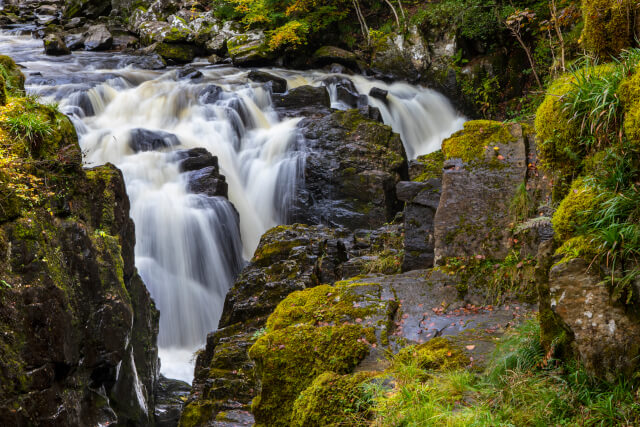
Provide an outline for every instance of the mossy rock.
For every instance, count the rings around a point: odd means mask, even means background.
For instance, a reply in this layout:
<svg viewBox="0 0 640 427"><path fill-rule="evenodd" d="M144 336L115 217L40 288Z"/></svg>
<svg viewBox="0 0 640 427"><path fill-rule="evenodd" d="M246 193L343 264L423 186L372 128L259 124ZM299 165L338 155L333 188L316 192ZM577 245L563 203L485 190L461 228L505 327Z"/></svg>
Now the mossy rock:
<svg viewBox="0 0 640 427"><path fill-rule="evenodd" d="M415 169L420 171L419 175L415 176L412 180L422 182L428 181L430 179L442 178L443 166L445 158L443 150L437 150L435 152L420 156L415 161L416 165L411 167L412 170Z"/></svg>
<svg viewBox="0 0 640 427"><path fill-rule="evenodd" d="M623 126L624 133L634 146L640 147L640 71L636 71L633 75L624 80L619 86L618 93L623 104L625 112Z"/></svg>
<svg viewBox="0 0 640 427"><path fill-rule="evenodd" d="M462 349L444 337L436 337L425 343L404 348L397 354L394 360L394 364L414 364L421 369L429 371L447 371L459 369L467 366L470 362L469 357L464 353Z"/></svg>
<svg viewBox="0 0 640 427"><path fill-rule="evenodd" d="M168 43L162 42L155 45L154 51L162 57L163 59L177 63L187 63L192 61L196 55L196 47L190 44L182 43Z"/></svg>
<svg viewBox="0 0 640 427"><path fill-rule="evenodd" d="M0 55L0 75L4 77L6 90L9 95L20 95L24 93L25 76L11 57L4 55Z"/></svg>
<svg viewBox="0 0 640 427"><path fill-rule="evenodd" d="M555 256L562 256L562 259L558 262L556 264L568 262L573 259L578 258L584 259L590 262L597 256L598 252L599 241L596 236L584 235L578 235L580 236L573 237L563 242L561 246L555 251Z"/></svg>
<svg viewBox="0 0 640 427"><path fill-rule="evenodd" d="M583 10L584 22L583 37L586 48L597 56L607 58L612 55L616 55L633 44L635 26L634 21L640 6L636 0L583 0Z"/></svg>
<svg viewBox="0 0 640 427"><path fill-rule="evenodd" d="M316 378L310 386L302 392L295 402L291 419L291 427L338 426L342 425L357 426L367 426L368 413L372 403L371 399L362 387L380 373L370 372L361 372L349 375L338 375L332 372L325 372Z"/></svg>
<svg viewBox="0 0 640 427"><path fill-rule="evenodd" d="M348 325L316 327L304 324L291 326L270 332L258 339L249 351L249 356L255 361L262 388L260 395L255 398L252 404L252 409L256 422L256 426L290 426L293 406L300 393L308 387L316 377L327 371L343 374L351 373L359 362L369 354L370 342L375 342L374 328L366 328L360 325Z"/></svg>
<svg viewBox="0 0 640 427"><path fill-rule="evenodd" d="M271 331L294 325L305 324L314 325L323 323L340 324L346 321L351 323L356 319L364 319L375 314L384 317L387 313L387 304L380 301L379 292L372 291L372 286L378 290L379 286L362 283L351 284L347 282L339 282L334 286L324 285L291 293L280 303L267 322L267 329Z"/></svg>
<svg viewBox="0 0 640 427"><path fill-rule="evenodd" d="M579 228L586 224L592 211L597 208L604 196L601 192L581 179L576 179L572 185L567 196L562 201L552 218L552 223L557 241L564 241L570 239Z"/></svg>
<svg viewBox="0 0 640 427"><path fill-rule="evenodd" d="M443 141L442 146L442 151L444 159L459 158L466 162L470 162L481 160L488 146L493 146L497 144L507 144L515 140L509 129L509 125L499 122L487 120L477 120L464 123L464 129L455 133L449 138Z"/></svg>

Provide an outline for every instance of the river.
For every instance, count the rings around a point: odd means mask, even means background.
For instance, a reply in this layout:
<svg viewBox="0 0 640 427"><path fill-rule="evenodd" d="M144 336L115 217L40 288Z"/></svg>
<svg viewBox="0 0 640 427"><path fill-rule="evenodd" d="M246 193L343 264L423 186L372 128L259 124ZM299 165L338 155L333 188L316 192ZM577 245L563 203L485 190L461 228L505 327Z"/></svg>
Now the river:
<svg viewBox="0 0 640 427"><path fill-rule="evenodd" d="M179 67L145 71L140 57L110 52L75 52L69 56L53 57L44 55L42 41L29 36L29 27L0 32L0 53L12 56L22 68L27 78L27 92L40 96L40 102L57 104L60 110L71 118L76 128L86 168L111 162L122 170L131 204L131 215L136 227L136 265L160 311L159 349L162 373L168 377L191 381L193 376L193 353L204 344L207 334L217 327L226 293L245 262L250 259L263 233L272 226L286 222L286 206L281 205L301 182L300 172L305 156L305 148L296 127L301 118L280 119L272 107L270 93L263 84L249 81L248 70L224 66L214 66L204 62L191 64L203 74L196 80L185 78ZM346 76L323 71L266 70L287 80L289 89L306 84L318 86L330 76L350 79L359 92L366 95L373 86L389 91L386 103L369 96L369 104L379 108L384 122L401 135L408 157L413 158L439 149L442 139L461 128L464 119L458 116L446 98L432 90L403 83L388 84L358 76ZM203 146L217 158L228 185L229 199L190 193L188 187L189 175L180 172L177 151ZM132 149L136 132L148 131L177 141L169 147L145 151ZM328 86L333 108L346 108L337 98L335 87ZM211 91L218 91L215 99L210 98Z"/></svg>

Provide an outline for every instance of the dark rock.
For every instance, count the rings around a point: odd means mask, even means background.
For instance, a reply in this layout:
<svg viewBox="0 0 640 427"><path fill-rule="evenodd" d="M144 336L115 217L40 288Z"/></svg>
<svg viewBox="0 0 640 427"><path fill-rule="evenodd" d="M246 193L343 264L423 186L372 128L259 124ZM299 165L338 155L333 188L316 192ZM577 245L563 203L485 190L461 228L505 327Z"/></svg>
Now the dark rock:
<svg viewBox="0 0 640 427"><path fill-rule="evenodd" d="M363 117L357 110L335 112L319 119L305 119L299 125L308 151L304 168L304 186L298 190L291 214L292 221L310 224L322 223L354 229L361 228L375 228L393 219L396 213L402 210L402 203L396 199L395 186L398 181L407 179L406 158L401 140L389 127Z"/></svg>
<svg viewBox="0 0 640 427"><path fill-rule="evenodd" d="M156 131L140 128L130 130L130 137L129 146L134 152L151 151L179 145L180 143L176 135L162 131Z"/></svg>
<svg viewBox="0 0 640 427"><path fill-rule="evenodd" d="M323 84L328 88L335 87L337 100L345 105L349 108L359 108L367 105L367 96L359 94L352 81L346 78L338 76L332 76L323 80Z"/></svg>
<svg viewBox="0 0 640 427"><path fill-rule="evenodd" d="M405 232L404 247L405 251L403 261L402 270L407 271L432 267L434 262L434 248L435 244L434 227L434 219L439 202L441 187L441 180L436 178L421 182L400 182L396 187L396 192L398 199L405 202L404 217L404 228Z"/></svg>
<svg viewBox="0 0 640 427"><path fill-rule="evenodd" d="M70 1L65 2L63 13L64 18L72 18L80 16L85 18L94 19L103 16L107 16L111 10L111 2L100 0L70 0Z"/></svg>
<svg viewBox="0 0 640 427"><path fill-rule="evenodd" d="M377 107L369 106L371 105L367 105L362 107L358 108L359 112L364 116L374 121L379 123L383 123L383 120L382 115L380 111Z"/></svg>
<svg viewBox="0 0 640 427"><path fill-rule="evenodd" d="M291 89L285 94L272 96L273 106L280 115L286 117L315 116L328 113L331 105L329 94L324 86L314 87L306 85Z"/></svg>
<svg viewBox="0 0 640 427"><path fill-rule="evenodd" d="M327 65L337 63L353 69L358 70L356 54L334 46L324 46L316 50L311 59L313 65L321 67Z"/></svg>
<svg viewBox="0 0 640 427"><path fill-rule="evenodd" d="M184 400L188 397L192 387L187 383L174 379L170 379L160 375L155 392L155 399L156 403L154 417L156 427L177 427L184 402Z"/></svg>
<svg viewBox="0 0 640 427"><path fill-rule="evenodd" d="M372 87L369 93L369 96L379 99L387 104L388 100L387 102L388 91L381 89L377 87Z"/></svg>
<svg viewBox="0 0 640 427"><path fill-rule="evenodd" d="M218 158L210 154L205 148L193 148L195 149L177 151L173 154L179 163L180 172L188 172L188 190L193 193L202 194L212 197L219 196L224 197L228 197L228 186L224 176L220 174L218 164Z"/></svg>
<svg viewBox="0 0 640 427"><path fill-rule="evenodd" d="M70 50L60 36L53 33L46 36L43 41L44 45L44 50L45 54L55 56L68 55L72 52Z"/></svg>
<svg viewBox="0 0 640 427"><path fill-rule="evenodd" d="M193 80L201 78L204 75L200 71L196 69L191 67L186 67L188 68L179 69L176 74L177 79L180 79Z"/></svg>
<svg viewBox="0 0 640 427"><path fill-rule="evenodd" d="M207 104L213 104L220 99L221 95L223 91L221 87L214 85L208 85L200 92L199 97L202 103Z"/></svg>
<svg viewBox="0 0 640 427"><path fill-rule="evenodd" d="M111 164L83 172L79 157L75 174L64 179L65 187L57 190L60 197L67 200L71 215L58 217L36 208L14 221L4 222L0 228L4 237L0 244L7 255L0 263L4 281L16 285L3 291L3 304L0 308L0 360L12 369L0 371L0 425L95 425L109 423L124 425L150 425L155 405L153 394L158 366L156 340L158 329L158 314L150 297L135 269L133 261L134 226L129 216L129 205L121 173Z"/></svg>
<svg viewBox="0 0 640 427"><path fill-rule="evenodd" d="M107 50L111 48L113 43L113 37L106 26L107 25L101 24L90 26L84 36L84 44L85 50L94 51L98 51Z"/></svg>
<svg viewBox="0 0 640 427"><path fill-rule="evenodd" d="M81 17L74 17L66 22L64 25L64 29L66 30L70 30L83 26L85 22L85 19Z"/></svg>
<svg viewBox="0 0 640 427"><path fill-rule="evenodd" d="M250 80L258 82L265 83L270 87L273 93L285 93L287 90L287 81L284 79L263 71L253 70L249 72L248 76Z"/></svg>

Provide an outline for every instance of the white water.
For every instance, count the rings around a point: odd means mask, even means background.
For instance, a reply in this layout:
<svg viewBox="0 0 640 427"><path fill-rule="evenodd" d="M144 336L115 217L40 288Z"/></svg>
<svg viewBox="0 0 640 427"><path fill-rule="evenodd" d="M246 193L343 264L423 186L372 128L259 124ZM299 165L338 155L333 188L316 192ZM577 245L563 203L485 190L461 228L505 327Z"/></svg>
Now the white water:
<svg viewBox="0 0 640 427"><path fill-rule="evenodd" d="M248 81L246 71L232 68L203 67L204 77L196 83L178 79L175 70L159 72L122 68L131 58L121 55L80 52L70 57L53 58L42 55L42 41L0 32L0 53L12 55L23 66L28 77L28 90L60 103L60 109L72 118L78 132L86 166L90 167L110 162L122 169L131 203L131 214L136 226L136 265L161 313L159 344L163 375L190 381L193 375L192 353L203 344L207 334L217 327L225 296L244 260L251 257L262 234L269 228L285 220L286 206L281 206L295 190L304 156L297 138L296 125L300 119L279 120L271 105L269 93L259 84ZM443 138L460 128L463 122L444 97L430 90L401 83L389 85L357 76L350 76L358 91L365 94L374 86L390 91L387 104L369 97L370 104L380 108L384 121L402 136L408 156L412 158L438 149ZM173 151L203 146L219 159L220 168L229 185L229 199L239 214L239 226L232 205L223 198L188 193L187 189L188 175L180 172ZM138 128L166 131L176 136L181 145L161 150L135 153L129 145L130 131ZM287 79L290 88L305 84L320 85L327 73L272 70ZM206 103L206 91L213 83L224 90L214 103ZM334 106L341 107L336 99L332 99ZM96 115L85 116L92 109Z"/></svg>

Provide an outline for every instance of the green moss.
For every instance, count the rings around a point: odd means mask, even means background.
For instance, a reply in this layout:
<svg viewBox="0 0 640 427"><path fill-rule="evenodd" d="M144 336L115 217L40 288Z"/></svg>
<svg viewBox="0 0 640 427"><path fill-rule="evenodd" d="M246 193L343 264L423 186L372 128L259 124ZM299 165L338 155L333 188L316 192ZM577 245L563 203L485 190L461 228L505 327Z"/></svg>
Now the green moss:
<svg viewBox="0 0 640 427"><path fill-rule="evenodd" d="M619 86L618 93L623 104L625 113L623 125L624 133L632 142L636 146L640 146L640 71L638 71L631 76L623 81Z"/></svg>
<svg viewBox="0 0 640 427"><path fill-rule="evenodd" d="M179 427L195 427L204 425L206 422L210 421L214 407L208 403L203 404L198 402L191 402L184 407L180 418Z"/></svg>
<svg viewBox="0 0 640 427"><path fill-rule="evenodd" d="M575 167L569 153L575 151L580 128L575 121L571 121L569 116L563 106L563 97L574 88L574 79L568 76L564 76L555 81L548 90L544 100L536 112L535 127L541 166L546 169L551 170L567 165Z"/></svg>
<svg viewBox="0 0 640 427"><path fill-rule="evenodd" d="M166 60L178 63L187 63L193 60L196 55L196 50L193 45L182 43L167 43L163 42L157 44L155 50L160 56Z"/></svg>
<svg viewBox="0 0 640 427"><path fill-rule="evenodd" d="M423 171L420 175L415 178L414 181L424 182L430 179L438 178L442 178L443 164L445 159L444 154L442 150L438 150L434 152L426 155L420 156L415 160L420 163Z"/></svg>
<svg viewBox="0 0 640 427"><path fill-rule="evenodd" d="M337 324L345 321L359 318L363 319L379 310L380 299L375 296L369 296L368 288L375 285L364 283L346 284L333 286L323 285L289 294L277 307L267 322L267 329L271 331L280 329L297 324L305 324L314 325L324 322ZM382 306L387 307L383 302Z"/></svg>
<svg viewBox="0 0 640 427"><path fill-rule="evenodd" d="M0 55L0 73L4 78L7 92L11 95L17 96L24 94L24 90L25 76L10 56Z"/></svg>
<svg viewBox="0 0 640 427"><path fill-rule="evenodd" d="M579 235L563 242L563 244L555 251L555 255L564 257L556 264L564 263L576 258L582 258L588 261L593 260L599 252L598 249L599 243L598 239L594 236Z"/></svg>
<svg viewBox="0 0 640 427"><path fill-rule="evenodd" d="M443 141L442 146L442 151L444 159L459 158L466 162L470 162L482 159L484 154L487 149L493 149L496 144L507 144L516 140L509 131L509 125L494 121L486 120L467 121L464 125L464 129L455 133L449 138Z"/></svg>
<svg viewBox="0 0 640 427"><path fill-rule="evenodd" d="M632 46L634 34L634 18L639 7L636 0L583 0L583 9L584 23L583 36L585 47L595 55L607 58L611 55L616 55L626 48Z"/></svg>
<svg viewBox="0 0 640 427"><path fill-rule="evenodd" d="M568 194L562 201L552 218L552 223L555 233L556 239L559 241L567 240L572 237L578 228L586 224L592 210L597 207L603 196L597 189L589 185L583 179L578 179L574 181Z"/></svg>
<svg viewBox="0 0 640 427"><path fill-rule="evenodd" d="M360 426L370 425L367 421L369 410L372 402L366 395L363 385L374 377L378 373L368 372L361 372L350 375L338 375L332 372L325 372L316 378L310 386L302 392L295 402L291 419L291 427L337 426L339 425Z"/></svg>
<svg viewBox="0 0 640 427"><path fill-rule="evenodd" d="M394 364L414 364L421 369L433 371L448 371L462 368L466 366L470 363L469 358L461 349L446 338L442 337L438 337L432 339L425 343L404 348L398 353L394 359Z"/></svg>
<svg viewBox="0 0 640 427"><path fill-rule="evenodd" d="M347 325L315 327L308 325L296 325L270 332L258 339L249 351L249 356L256 362L256 369L262 385L261 394L253 400L252 411L256 420L256 426L290 426L293 405L300 393L309 386L316 377L327 371L343 374L350 373L369 352L370 342L376 341L373 328L365 328L359 325Z"/></svg>

